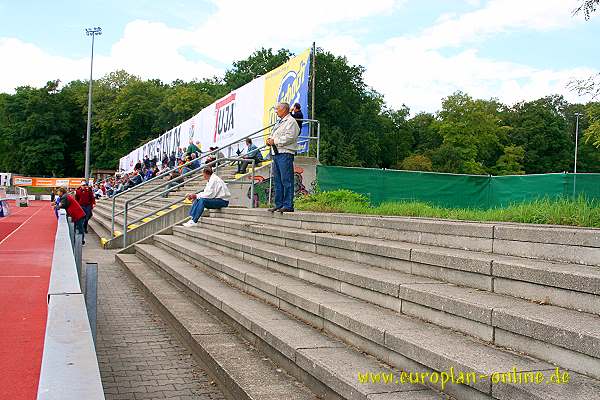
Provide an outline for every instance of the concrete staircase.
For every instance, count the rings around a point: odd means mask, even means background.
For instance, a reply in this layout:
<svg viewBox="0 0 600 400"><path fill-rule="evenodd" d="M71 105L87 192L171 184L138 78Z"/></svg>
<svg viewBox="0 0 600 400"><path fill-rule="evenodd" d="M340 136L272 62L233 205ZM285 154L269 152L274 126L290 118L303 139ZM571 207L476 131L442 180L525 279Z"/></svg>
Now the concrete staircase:
<svg viewBox="0 0 600 400"><path fill-rule="evenodd" d="M158 231L183 220L188 215L190 204L184 201L187 193L202 191L206 183L200 176L196 179L181 187L169 193L167 198L160 197L150 200L147 199L166 189L166 186L158 187L165 181L160 178L145 185L134 187L124 194L116 198L116 212L123 211L126 201L151 189L154 191L130 203L128 213L128 244L138 241ZM102 199L97 202L92 220L90 222L91 227L102 239L103 245L107 248L123 248L122 238L124 217L122 213L115 218L115 232L111 232L112 199ZM222 179L229 180L235 177L236 166L226 165L228 166L220 166L217 172ZM131 205L145 200L149 201L131 209ZM140 222L131 223L137 219L143 217L148 214L152 214ZM168 205L172 205L164 210L160 209Z"/></svg>
<svg viewBox="0 0 600 400"><path fill-rule="evenodd" d="M204 215L196 228L172 227L124 250L116 257L140 283L206 363L213 366L220 381L236 389L237 398L281 398L264 396L251 384L267 370L240 372L214 343L223 335L204 328L203 318L212 318L241 334L246 343L228 330L228 337L246 351L239 359L245 366L247 349L258 350L292 375L286 378L286 397L311 392L324 398L363 399L434 399L450 397L458 399L600 399L600 230L491 223L487 224L412 218L373 217L314 213L272 214L260 209L230 208ZM560 378L568 370L569 383L557 384L550 381L558 366ZM420 378L419 384L400 383L410 377ZM531 377L541 379L540 384L522 383ZM442 381L454 375L456 384Z"/></svg>

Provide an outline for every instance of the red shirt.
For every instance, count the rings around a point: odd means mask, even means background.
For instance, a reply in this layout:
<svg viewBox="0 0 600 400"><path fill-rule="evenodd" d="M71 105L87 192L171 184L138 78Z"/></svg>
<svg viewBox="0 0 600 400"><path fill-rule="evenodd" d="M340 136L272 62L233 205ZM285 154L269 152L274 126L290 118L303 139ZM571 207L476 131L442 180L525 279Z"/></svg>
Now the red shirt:
<svg viewBox="0 0 600 400"><path fill-rule="evenodd" d="M84 211L80 205L71 195L67 195L67 202L68 204L66 210L67 213L72 219L75 222L86 216L86 215Z"/></svg>
<svg viewBox="0 0 600 400"><path fill-rule="evenodd" d="M91 206L95 205L95 197L93 192L88 186L87 189L80 187L76 190L75 198L80 205L83 206Z"/></svg>

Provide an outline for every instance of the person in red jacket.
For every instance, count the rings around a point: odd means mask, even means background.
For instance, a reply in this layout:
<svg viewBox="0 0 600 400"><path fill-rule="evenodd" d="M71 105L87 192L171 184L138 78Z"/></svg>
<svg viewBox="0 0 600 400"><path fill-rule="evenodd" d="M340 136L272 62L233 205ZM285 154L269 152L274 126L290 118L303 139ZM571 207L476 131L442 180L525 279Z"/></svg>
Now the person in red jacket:
<svg viewBox="0 0 600 400"><path fill-rule="evenodd" d="M67 191L64 187L60 187L57 192L60 197L60 200L57 205L56 209L65 209L67 214L72 220L74 222L75 228L82 236L82 245L85 245L85 235L84 222L86 218L86 213L74 197L67 193Z"/></svg>
<svg viewBox="0 0 600 400"><path fill-rule="evenodd" d="M77 189L75 195L75 199L79 204L84 211L86 215L85 220L83 224L85 233L88 234L88 223L92 216L92 211L96 203L94 193L88 184L85 180L81 182L81 186Z"/></svg>

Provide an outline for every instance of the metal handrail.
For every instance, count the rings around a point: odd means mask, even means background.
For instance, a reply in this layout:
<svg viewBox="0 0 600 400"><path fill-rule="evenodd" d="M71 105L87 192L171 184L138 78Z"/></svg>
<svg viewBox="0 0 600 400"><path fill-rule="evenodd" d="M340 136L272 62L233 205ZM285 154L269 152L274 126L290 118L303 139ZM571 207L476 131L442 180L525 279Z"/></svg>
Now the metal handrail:
<svg viewBox="0 0 600 400"><path fill-rule="evenodd" d="M123 247L126 247L127 229L128 225L127 218L127 214L130 209L129 207L129 203L138 198L153 191L154 190L150 190L125 201L123 213ZM172 187L168 187L167 189L155 194L149 198L145 199L138 203L134 204L133 208L152 200L162 195L182 186L199 177L201 175L196 175L187 180ZM241 156L236 158L225 158L217 159L205 165L205 167L211 167L221 161L239 161L248 160ZM147 215L137 218L132 224L171 206L181 201L182 200L178 200L154 212L146 214ZM254 175L256 160L253 160L252 170ZM253 178L251 183L252 187L252 195L254 190L254 180ZM170 184L168 180L159 186L159 187ZM182 177L197 171L193 170L181 176ZM263 149L268 146L259 147L259 151Z"/></svg>
<svg viewBox="0 0 600 400"><path fill-rule="evenodd" d="M174 201L169 203L168 203L160 208L151 212L147 213L127 224L127 226L134 224L140 221L172 206L181 202L181 198ZM152 197L152 199L146 199L149 201L163 194L171 191L185 185L195 179L199 177L199 175L196 175L185 181L167 189ZM255 176L254 173L256 166L256 161L254 158L252 161L252 180L248 183L252 185L251 187L251 198L254 193L254 189L253 185ZM225 183L242 183L240 182L236 182L240 179L235 179L233 180L225 180ZM238 161L238 158L228 158L224 159L219 160ZM136 206L143 203L137 203L133 206ZM132 207L127 210L131 212Z"/></svg>
<svg viewBox="0 0 600 400"><path fill-rule="evenodd" d="M170 173L176 169L182 168L192 163L216 154L216 159L204 166L209 166L216 165L216 170L222 161L231 161L236 162L247 160L244 155L233 158L219 158L218 152L229 148L274 126L273 124L244 137L234 141L223 147L204 154L200 157L173 168L153 178L125 191L113 196L112 206L111 229L111 235L114 235L115 217L124 213L123 224L123 246L126 247L127 228L129 224L127 222L127 212L136 207L152 200L162 195L187 184L199 176L193 176L189 179L176 185L166 189L128 207L131 202L156 191L156 189L169 185L171 181L166 181L146 191L126 200L123 210L115 214L116 198L153 181ZM309 144L307 152L310 153L310 141L316 139L317 143L316 155L319 160L320 134L320 121L312 119L302 119L303 125L317 124L317 137L310 136L299 142L299 144L307 142ZM158 210L146 214L138 218L131 223L134 224L158 212L177 204L181 200L177 200L162 207ZM251 198L253 198L254 186L255 182L254 175L257 161L253 160L252 165ZM178 177L179 179L196 174L202 168L195 168ZM265 145L257 149L257 151L262 151L270 146ZM247 176L245 175L237 179L229 182L235 182Z"/></svg>
<svg viewBox="0 0 600 400"><path fill-rule="evenodd" d="M131 188L112 196L111 234L114 233L115 220L115 216L122 214L124 210L115 214L116 202L116 198L126 194L135 189L137 189L169 174L176 169L182 168L190 164L195 161L199 162L203 159L216 154L218 157L218 153L224 149L226 149L244 141L249 138L253 138L266 130L276 125L272 124L242 138L238 139L223 147L201 155L201 156L195 159L174 167L158 175ZM317 162L319 158L320 142L320 123L318 120L310 119L302 119L303 125L317 124L317 148L316 152ZM310 150L310 140L306 140L309 142L309 152ZM189 172L196 172L195 169ZM146 194L152 191L150 189Z"/></svg>
<svg viewBox="0 0 600 400"><path fill-rule="evenodd" d="M116 198L121 196L135 189L137 189L169 174L173 171L177 169L182 168L190 164L195 161L199 161L208 157L216 154L218 157L218 153L224 149L226 149L234 145L242 142L249 138L253 138L255 136L268 129L272 128L276 124L271 124L242 138L238 139L223 147L203 154L199 157L193 160L187 162L181 165L174 166L174 167L156 176L133 187L117 194L112 197L112 216L111 229L114 233L114 227L115 205Z"/></svg>
<svg viewBox="0 0 600 400"><path fill-rule="evenodd" d="M181 198L174 201L169 203L168 203L160 208L151 212L147 213L128 223L124 217L123 229L125 233L127 227L153 215L172 206L181 202ZM186 185L200 176L201 175L196 175L188 179L159 193L132 206L127 208L130 211L137 206L145 203L173 190ZM251 182L250 180L251 189L250 198L253 200L255 188L254 189L255 181L256 160L252 158ZM246 158L241 157L237 158L222 158L213 162L216 163L219 161L234 161L249 160ZM234 180L226 180L225 183L236 183L241 184L240 180L249 177L246 174ZM300 143L310 142L311 139L317 139L317 137L310 136L299 142ZM260 151L267 148L267 145L257 149ZM118 215L122 214L126 211L124 210L116 214ZM182 177L187 175L196 170L187 173L181 176ZM129 200L134 200L137 198L133 198ZM148 191L145 193L149 193L152 191ZM168 184L169 180L165 183Z"/></svg>

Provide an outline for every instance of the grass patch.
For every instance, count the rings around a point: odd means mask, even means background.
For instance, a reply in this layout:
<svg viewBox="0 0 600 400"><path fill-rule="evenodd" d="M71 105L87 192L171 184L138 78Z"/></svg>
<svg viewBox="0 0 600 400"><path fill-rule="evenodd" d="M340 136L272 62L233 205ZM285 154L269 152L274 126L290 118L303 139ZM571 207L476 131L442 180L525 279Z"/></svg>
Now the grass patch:
<svg viewBox="0 0 600 400"><path fill-rule="evenodd" d="M371 205L367 197L347 190L338 190L329 192L321 192L295 199L295 209L306 211L345 213L387 216L424 217L472 221L487 221L510 222L559 225L600 228L600 202L596 200L588 200L583 197L572 199L565 198L557 199L544 198L530 202L514 204L503 208L495 208L486 210L463 208L446 208L423 202L412 201L402 202L388 202L375 206Z"/></svg>
<svg viewBox="0 0 600 400"><path fill-rule="evenodd" d="M50 194L52 190L52 188L48 187L26 187L28 194L39 194L41 195Z"/></svg>

